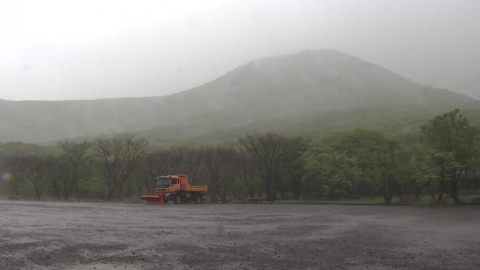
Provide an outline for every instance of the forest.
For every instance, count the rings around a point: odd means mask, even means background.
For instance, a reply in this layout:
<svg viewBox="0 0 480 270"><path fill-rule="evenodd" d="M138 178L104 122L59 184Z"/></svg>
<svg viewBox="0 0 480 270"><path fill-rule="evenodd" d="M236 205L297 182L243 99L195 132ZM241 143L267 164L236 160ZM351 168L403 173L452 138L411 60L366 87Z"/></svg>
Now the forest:
<svg viewBox="0 0 480 270"><path fill-rule="evenodd" d="M243 133L232 146L211 145L205 146L177 145L161 148L150 147L148 138L132 134L124 134L87 140L65 140L56 142L55 147L18 143L5 143L0 145L0 191L3 198L46 200L112 201L137 202L144 189L152 191L156 176L171 174L187 174L192 184L205 184L209 186L208 196L211 201L254 198L264 198L267 202L282 199L323 199L336 200L344 198L355 199L368 196L380 196L385 204L390 204L394 196L411 200L426 196L434 202L441 203L447 195L456 203L461 203L460 193L464 190L478 190L480 186L480 128L470 124L467 118L457 109L437 116L421 125L417 132L400 133L393 136L376 130L358 129L330 134L317 141L308 140L300 136L290 136L273 132Z"/></svg>

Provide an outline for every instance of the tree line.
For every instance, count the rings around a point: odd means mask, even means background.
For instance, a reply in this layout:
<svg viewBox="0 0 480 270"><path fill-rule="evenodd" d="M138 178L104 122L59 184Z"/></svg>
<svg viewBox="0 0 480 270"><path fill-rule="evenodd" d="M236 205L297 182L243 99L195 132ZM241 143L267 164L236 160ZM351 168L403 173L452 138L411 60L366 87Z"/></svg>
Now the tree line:
<svg viewBox="0 0 480 270"><path fill-rule="evenodd" d="M471 125L458 109L438 116L423 124L418 133L404 134L393 137L378 131L359 129L331 135L318 142L308 141L301 137L290 137L277 133L248 133L238 138L238 143L232 147L212 146L195 147L182 145L160 150L150 149L148 139L132 135L123 135L99 138L92 141L58 141L56 147L58 152L54 154L40 153L28 153L21 151L0 153L0 170L7 172L0 183L4 194L18 197L40 199L46 196L58 199L80 199L123 200L127 198L138 198L144 190L153 191L155 177L168 174L186 173L193 184L207 184L211 201L224 200L231 198L263 197L270 201L278 199L319 198L335 199L368 196L382 196L385 203L392 203L392 196L419 198L426 195L437 201L441 201L447 193L456 202L460 202L459 190L463 188L477 188L480 183L480 128Z"/></svg>

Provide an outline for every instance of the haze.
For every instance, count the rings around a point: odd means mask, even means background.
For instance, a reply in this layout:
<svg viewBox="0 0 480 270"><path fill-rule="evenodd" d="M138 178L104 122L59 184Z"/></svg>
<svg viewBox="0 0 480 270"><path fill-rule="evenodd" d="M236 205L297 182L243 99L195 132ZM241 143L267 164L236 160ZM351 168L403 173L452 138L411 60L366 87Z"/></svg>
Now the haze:
<svg viewBox="0 0 480 270"><path fill-rule="evenodd" d="M90 99L147 96L161 96L196 87L214 79L247 62L265 57L326 48L351 54L382 66L420 83L431 85L480 98L480 15L480 1L231 1L162 1L45 1L5 1L0 4L0 99L15 100L45 100Z"/></svg>

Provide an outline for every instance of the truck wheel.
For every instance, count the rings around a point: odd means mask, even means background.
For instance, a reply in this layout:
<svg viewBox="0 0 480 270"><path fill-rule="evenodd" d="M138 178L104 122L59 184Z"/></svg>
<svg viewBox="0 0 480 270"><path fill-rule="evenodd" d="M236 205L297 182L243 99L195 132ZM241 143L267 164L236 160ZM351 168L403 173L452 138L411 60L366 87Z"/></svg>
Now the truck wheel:
<svg viewBox="0 0 480 270"><path fill-rule="evenodd" d="M177 195L174 199L174 203L176 204L180 204L182 201L182 199L180 195Z"/></svg>
<svg viewBox="0 0 480 270"><path fill-rule="evenodd" d="M196 196L194 200L194 202L198 204L202 202L202 197L200 196Z"/></svg>

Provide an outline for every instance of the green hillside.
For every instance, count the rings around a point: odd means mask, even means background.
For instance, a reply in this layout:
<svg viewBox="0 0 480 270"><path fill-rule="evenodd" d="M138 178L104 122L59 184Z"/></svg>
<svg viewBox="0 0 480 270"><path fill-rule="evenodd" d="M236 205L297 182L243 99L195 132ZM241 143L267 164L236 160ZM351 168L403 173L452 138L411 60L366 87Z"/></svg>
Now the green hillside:
<svg viewBox="0 0 480 270"><path fill-rule="evenodd" d="M173 125L137 132L141 136L148 137L152 145L161 147L179 144L201 145L212 144L223 144L227 145L237 143L237 136L243 136L247 132L276 132L288 135L299 135L312 140L316 140L331 134L358 128L378 130L393 135L419 131L420 126L433 117L451 109L447 107L443 110L427 110L423 108L395 107L374 107L370 108L363 108L343 110L335 110L317 113L303 113L271 120L264 120L244 125L233 127L205 129L201 124L183 125ZM480 109L462 110L462 114L466 115L473 125L480 125Z"/></svg>
<svg viewBox="0 0 480 270"><path fill-rule="evenodd" d="M32 143L44 143L67 138L88 137L121 132L137 132L147 135L159 143L166 141L173 142L185 139L198 140L223 140L248 130L276 130L293 134L300 133L313 136L362 125L366 128L375 127L389 131L405 131L417 128L418 124L437 113L459 108L463 111L473 111L480 107L479 102L467 96L419 84L395 74L386 69L353 56L330 50L318 50L262 59L248 63L206 84L187 91L163 97L128 98L85 101L0 101L0 142L17 141Z"/></svg>

